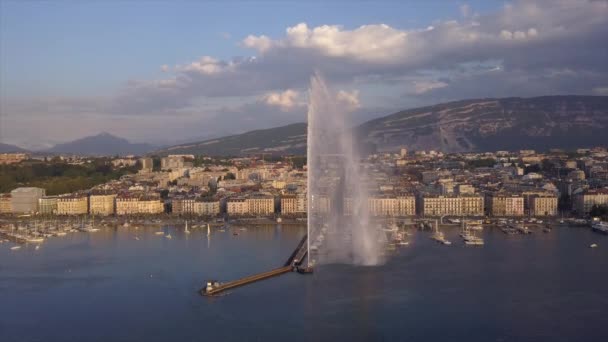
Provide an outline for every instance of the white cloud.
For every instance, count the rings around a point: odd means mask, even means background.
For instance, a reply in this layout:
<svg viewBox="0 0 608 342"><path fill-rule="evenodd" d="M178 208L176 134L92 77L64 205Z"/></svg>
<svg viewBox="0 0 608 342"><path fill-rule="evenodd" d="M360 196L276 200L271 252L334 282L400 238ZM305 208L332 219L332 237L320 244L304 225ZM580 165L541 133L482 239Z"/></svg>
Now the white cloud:
<svg viewBox="0 0 608 342"><path fill-rule="evenodd" d="M179 65L174 68L178 71L191 72L197 72L203 74L214 74L219 73L225 70L231 66L230 64L221 61L214 58L210 56L203 56L198 60L186 65Z"/></svg>
<svg viewBox="0 0 608 342"><path fill-rule="evenodd" d="M275 92L265 95L263 100L266 104L270 106L274 106L279 108L285 112L290 111L297 107L302 105L298 101L299 92L289 89L288 89L282 92Z"/></svg>

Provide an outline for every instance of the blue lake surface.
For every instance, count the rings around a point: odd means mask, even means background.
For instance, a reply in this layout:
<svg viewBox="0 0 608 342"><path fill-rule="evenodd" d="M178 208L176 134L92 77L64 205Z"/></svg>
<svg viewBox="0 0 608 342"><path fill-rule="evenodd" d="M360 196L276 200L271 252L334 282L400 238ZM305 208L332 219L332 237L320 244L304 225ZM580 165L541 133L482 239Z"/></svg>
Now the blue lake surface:
<svg viewBox="0 0 608 342"><path fill-rule="evenodd" d="M206 279L231 280L282 265L305 232L305 226L251 226L236 237L230 232L213 231L210 237L202 229L185 236L182 228L163 227L174 236L171 240L153 233L159 229L107 228L95 233L73 233L64 237L48 239L37 251L31 244L13 252L10 243L0 244L0 341L464 341L608 341L608 237L583 228L556 227L551 233L508 236L496 229L485 229L485 247L465 247L458 236L458 228L444 229L453 246L440 245L429 239L429 233L414 231L410 245L396 250L385 265L374 267L331 265L319 266L312 275L288 274L233 290L226 295L215 298L201 297L197 292ZM590 243L597 243L599 248L589 249Z"/></svg>

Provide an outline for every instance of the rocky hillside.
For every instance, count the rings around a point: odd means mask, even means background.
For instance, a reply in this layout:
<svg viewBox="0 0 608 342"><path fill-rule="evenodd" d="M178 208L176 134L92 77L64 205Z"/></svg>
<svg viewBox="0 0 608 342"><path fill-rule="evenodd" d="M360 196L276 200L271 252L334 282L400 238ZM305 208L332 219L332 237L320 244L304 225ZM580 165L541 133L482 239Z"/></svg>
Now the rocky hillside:
<svg viewBox="0 0 608 342"><path fill-rule="evenodd" d="M285 154L304 154L306 150L306 123L297 123L290 125L268 129L257 130L235 135L193 143L178 145L167 148L154 152L154 154L166 155L169 154L196 154L230 156L239 156L260 153Z"/></svg>
<svg viewBox="0 0 608 342"><path fill-rule="evenodd" d="M608 96L548 96L544 97L467 100L447 103L403 111L365 123L359 127L360 139L375 146L379 150L391 149L400 146L406 146L411 149L433 149L448 152L508 150L528 148L543 150L550 148L569 148L599 145L608 145L608 102Z"/></svg>
<svg viewBox="0 0 608 342"><path fill-rule="evenodd" d="M552 148L571 148L604 145L608 144L608 96L548 96L544 97L464 100L403 111L367 122L357 127L358 140L371 150L390 150L403 146L410 149L439 150L446 152L513 150L530 148L540 150ZM183 153L217 155L244 155L251 153L305 154L306 124L300 123L263 130L258 130L236 135L189 144L180 145L161 150L159 154L178 154Z"/></svg>

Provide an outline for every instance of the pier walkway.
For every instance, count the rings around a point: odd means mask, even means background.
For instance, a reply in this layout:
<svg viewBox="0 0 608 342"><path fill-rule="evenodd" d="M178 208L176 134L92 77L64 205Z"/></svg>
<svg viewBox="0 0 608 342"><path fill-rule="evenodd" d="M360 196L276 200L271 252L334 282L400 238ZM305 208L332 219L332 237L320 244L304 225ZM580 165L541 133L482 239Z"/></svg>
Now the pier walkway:
<svg viewBox="0 0 608 342"><path fill-rule="evenodd" d="M307 254L307 235L305 235L282 267L265 272L256 274L232 281L214 286L211 288L204 287L199 291L201 295L208 296L213 296L230 289L242 286L290 272L294 271L303 261Z"/></svg>

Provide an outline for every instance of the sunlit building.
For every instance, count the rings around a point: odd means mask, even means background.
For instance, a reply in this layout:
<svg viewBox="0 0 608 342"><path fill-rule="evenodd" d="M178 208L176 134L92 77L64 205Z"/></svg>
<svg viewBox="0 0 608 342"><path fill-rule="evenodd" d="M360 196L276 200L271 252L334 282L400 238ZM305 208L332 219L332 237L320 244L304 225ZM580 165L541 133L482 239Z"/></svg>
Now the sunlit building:
<svg viewBox="0 0 608 342"><path fill-rule="evenodd" d="M88 195L84 194L69 194L71 195L61 196L57 198L57 215L83 215L88 213Z"/></svg>

